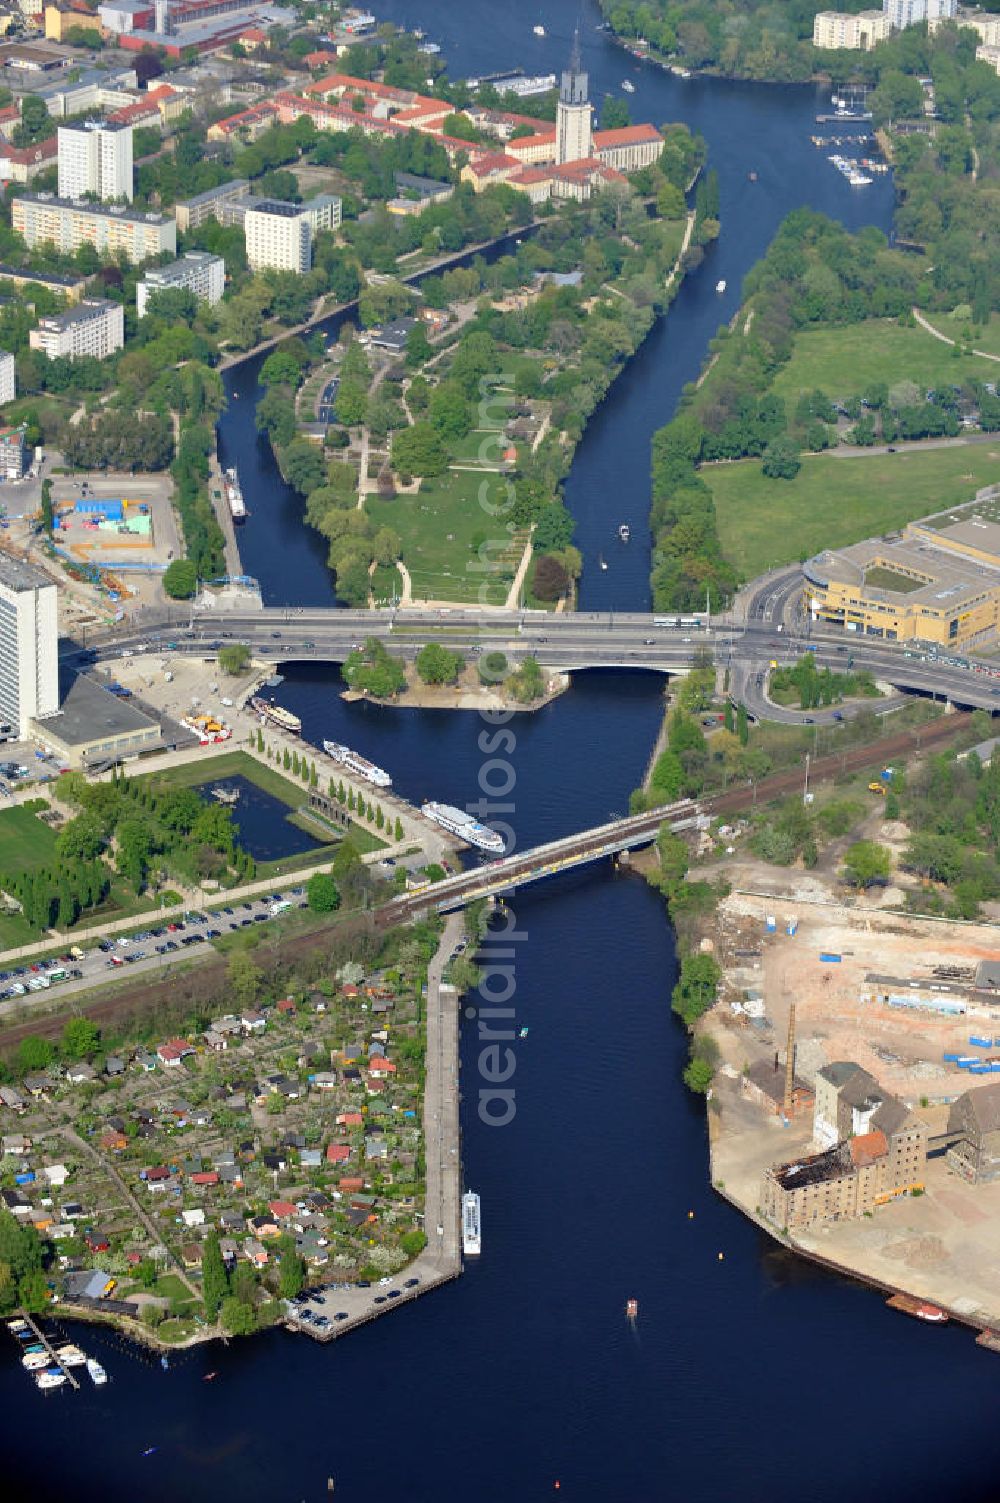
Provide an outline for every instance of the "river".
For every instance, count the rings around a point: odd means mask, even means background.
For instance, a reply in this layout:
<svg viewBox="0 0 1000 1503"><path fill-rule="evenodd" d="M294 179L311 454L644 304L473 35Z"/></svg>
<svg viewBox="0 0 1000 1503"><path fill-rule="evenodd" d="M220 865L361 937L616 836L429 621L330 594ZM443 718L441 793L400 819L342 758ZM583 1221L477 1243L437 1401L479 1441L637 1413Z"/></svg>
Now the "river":
<svg viewBox="0 0 1000 1503"><path fill-rule="evenodd" d="M8 1496L13 1498L208 1503L238 1499L317 1500L336 1477L336 1497L394 1503L507 1502L555 1496L584 1500L778 1501L988 1499L996 1362L959 1329L929 1330L886 1310L879 1296L791 1259L718 1198L707 1184L705 1112L680 1084L685 1039L668 1012L675 957L661 901L638 880L595 868L519 895L516 1017L531 1033L516 1045L516 1119L501 1131L479 1122L476 1024L470 1017L463 1036L463 1152L467 1182L483 1194L484 1254L459 1281L325 1349L282 1332L193 1355L167 1372L97 1331L83 1334L112 1374L107 1389L41 1398L0 1344ZM855 224L889 224L892 192L882 183L854 193L807 140L822 93L673 78L631 62L595 29L596 7L584 5L584 52L594 96L634 77L633 118L682 119L704 132L721 181L723 236L611 392L580 445L567 491L586 558L585 605L640 608L646 601L649 441L699 367L713 330L738 307L740 281L788 210L805 202ZM589 674L540 714L515 718L513 821L522 846L621 811L643 768L661 711L660 683L639 675ZM476 716L344 705L329 669L291 667L281 697L303 717L306 736L344 739L388 766L406 795L473 800L483 760ZM224 461L238 457L251 514L240 540L268 601L298 604L333 600L322 551L253 431L255 364L232 373L233 403L220 428ZM578 0L500 7L488 0L464 0L462 7L387 1L378 14L422 27L443 45L455 76L522 62L529 70L557 71L567 49ZM636 1331L623 1320L628 1296L641 1302ZM627 518L633 542L619 549L613 531ZM592 567L599 552L609 555L607 574Z"/></svg>

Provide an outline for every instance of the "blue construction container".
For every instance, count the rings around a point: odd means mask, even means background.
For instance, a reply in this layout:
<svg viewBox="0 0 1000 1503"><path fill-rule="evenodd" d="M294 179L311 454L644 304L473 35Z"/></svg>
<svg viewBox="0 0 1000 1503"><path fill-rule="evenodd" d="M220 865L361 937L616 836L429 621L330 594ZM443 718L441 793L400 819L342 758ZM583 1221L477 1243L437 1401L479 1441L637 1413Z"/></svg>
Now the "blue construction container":
<svg viewBox="0 0 1000 1503"><path fill-rule="evenodd" d="M968 1038L968 1045L985 1048L993 1048L993 1041L991 1036L977 1036L973 1035Z"/></svg>
<svg viewBox="0 0 1000 1503"><path fill-rule="evenodd" d="M992 1073L992 1067L988 1065L980 1063L969 1067L968 1073L979 1074Z"/></svg>
<svg viewBox="0 0 1000 1503"><path fill-rule="evenodd" d="M946 1062L957 1062L963 1057L957 1053L951 1052L947 1052L943 1054L943 1060Z"/></svg>
<svg viewBox="0 0 1000 1503"><path fill-rule="evenodd" d="M982 1063L977 1057L971 1056L960 1056L956 1062L959 1068L968 1069L972 1066Z"/></svg>
<svg viewBox="0 0 1000 1503"><path fill-rule="evenodd" d="M74 512L83 515L99 515L109 520L120 521L124 516L124 507L121 499L87 497L78 499L74 504Z"/></svg>
<svg viewBox="0 0 1000 1503"><path fill-rule="evenodd" d="M840 963L842 958L839 953L824 952L820 952L819 958L821 962L830 963Z"/></svg>

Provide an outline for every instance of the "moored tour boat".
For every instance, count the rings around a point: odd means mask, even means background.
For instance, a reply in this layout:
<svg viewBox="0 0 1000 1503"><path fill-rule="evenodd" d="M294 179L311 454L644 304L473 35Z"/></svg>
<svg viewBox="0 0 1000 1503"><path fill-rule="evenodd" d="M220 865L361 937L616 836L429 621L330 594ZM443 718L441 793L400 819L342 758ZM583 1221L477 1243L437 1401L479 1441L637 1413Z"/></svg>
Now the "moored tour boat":
<svg viewBox="0 0 1000 1503"><path fill-rule="evenodd" d="M282 707L259 696L254 696L249 701L249 708L263 719L269 721L279 729L293 735L298 735L301 731L302 726L300 718Z"/></svg>
<svg viewBox="0 0 1000 1503"><path fill-rule="evenodd" d="M224 488L230 512L234 522L241 522L245 520L246 514L245 503L236 468L232 467L225 470L224 475Z"/></svg>
<svg viewBox="0 0 1000 1503"><path fill-rule="evenodd" d="M463 1196L462 1210L463 1254L468 1255L478 1255L481 1251L481 1241L480 1198L477 1193L469 1191Z"/></svg>
<svg viewBox="0 0 1000 1503"><path fill-rule="evenodd" d="M638 1301L634 1298L628 1298L626 1305L626 1317L631 1321L637 1317L638 1311Z"/></svg>
<svg viewBox="0 0 1000 1503"><path fill-rule="evenodd" d="M422 814L472 846L492 854L504 854L504 839L496 832L475 819L464 811L453 806L432 801L424 803L421 807Z"/></svg>
<svg viewBox="0 0 1000 1503"><path fill-rule="evenodd" d="M334 760L367 780L376 786L386 788L391 786L392 780L387 772L344 744L324 740L322 744L324 752Z"/></svg>

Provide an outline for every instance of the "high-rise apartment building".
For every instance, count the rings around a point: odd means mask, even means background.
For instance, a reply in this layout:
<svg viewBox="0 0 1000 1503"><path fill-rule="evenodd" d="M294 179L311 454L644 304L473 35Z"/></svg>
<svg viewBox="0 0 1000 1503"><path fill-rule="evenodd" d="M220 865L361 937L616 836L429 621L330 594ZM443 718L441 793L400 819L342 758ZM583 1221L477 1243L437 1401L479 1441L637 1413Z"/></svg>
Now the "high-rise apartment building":
<svg viewBox="0 0 1000 1503"><path fill-rule="evenodd" d="M142 213L117 206L104 206L63 199L47 193L18 196L11 205L12 227L23 236L29 248L50 241L61 251L72 253L82 244L91 244L100 253L114 253L120 250L133 262L140 262L166 252L176 254L176 227L174 221L157 213Z"/></svg>
<svg viewBox="0 0 1000 1503"><path fill-rule="evenodd" d="M99 120L90 120L58 128L58 190L60 197L77 200L91 193L102 201L133 200L133 133L131 125Z"/></svg>
<svg viewBox="0 0 1000 1503"><path fill-rule="evenodd" d="M249 200L244 221L247 260L252 270L277 269L306 273L311 267L312 241L317 231L323 229L336 229L341 222L342 204L338 196L322 195L302 205L271 199Z"/></svg>
<svg viewBox="0 0 1000 1503"><path fill-rule="evenodd" d="M223 258L206 252L187 252L184 256L166 266L150 269L137 287L137 311L140 318L144 317L150 297L157 292L173 289L189 290L200 300L215 304L223 298L225 287L225 263Z"/></svg>
<svg viewBox="0 0 1000 1503"><path fill-rule="evenodd" d="M57 587L49 577L30 565L0 554L0 736L28 738L32 720L55 714L59 708Z"/></svg>
<svg viewBox="0 0 1000 1503"><path fill-rule="evenodd" d="M122 304L102 299L83 299L79 305L60 314L42 318L38 327L29 333L29 346L45 354L48 359L91 357L102 360L124 346L124 322Z"/></svg>
<svg viewBox="0 0 1000 1503"><path fill-rule="evenodd" d="M6 352L0 352L0 407L15 400L16 394L16 366L14 354Z"/></svg>

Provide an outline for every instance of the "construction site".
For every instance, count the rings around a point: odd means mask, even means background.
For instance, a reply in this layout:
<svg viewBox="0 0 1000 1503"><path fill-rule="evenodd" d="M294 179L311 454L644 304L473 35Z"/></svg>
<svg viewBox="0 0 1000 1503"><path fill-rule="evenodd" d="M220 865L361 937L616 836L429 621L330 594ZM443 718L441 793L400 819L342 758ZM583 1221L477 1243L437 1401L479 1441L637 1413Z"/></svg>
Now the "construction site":
<svg viewBox="0 0 1000 1503"><path fill-rule="evenodd" d="M708 1110L713 1185L779 1240L881 1286L926 1300L981 1328L1000 1328L1000 1177L971 1182L955 1129L955 1104L979 1089L1000 1094L1000 938L994 925L911 916L859 898L842 900L823 879L799 872L779 874L765 887L758 868L753 886L735 887L719 906L713 948L723 972L718 1002L706 1021L721 1054ZM852 1076L867 1083L867 1106L889 1116L854 1114L855 1127L832 1131L824 1118L824 1094ZM883 1126L906 1135L921 1148L905 1170L886 1180ZM796 1222L776 1222L774 1208L793 1184L811 1209Z"/></svg>

